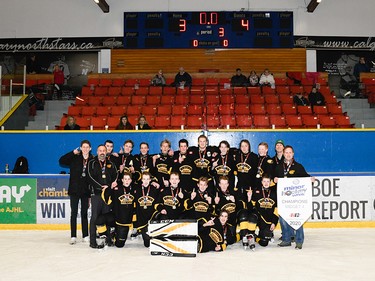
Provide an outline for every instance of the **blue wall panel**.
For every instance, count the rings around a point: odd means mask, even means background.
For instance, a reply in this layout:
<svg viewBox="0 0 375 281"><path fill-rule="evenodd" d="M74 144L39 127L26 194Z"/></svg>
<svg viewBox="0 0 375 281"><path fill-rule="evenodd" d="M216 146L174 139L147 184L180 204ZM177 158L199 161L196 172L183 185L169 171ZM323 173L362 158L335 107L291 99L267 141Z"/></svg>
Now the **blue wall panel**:
<svg viewBox="0 0 375 281"><path fill-rule="evenodd" d="M222 140L227 140L231 146L237 147L241 139L249 139L253 151L257 152L257 145L264 140L270 145L269 154L274 156L274 144L276 140L283 139L285 143L293 146L295 150L295 157L297 161L301 162L310 173L351 172L375 172L375 166L375 130L350 130L344 131L314 130L289 130L245 131L228 130L224 131L212 131L206 132L212 145L217 145ZM150 143L150 153L159 153L159 146L161 141L166 138L171 141L173 150L178 149L178 141L182 138L186 138L190 145L197 145L197 137L203 132L197 131L154 131L142 132L138 131L126 132L88 131L67 132L59 131L22 132L1 131L0 136L0 172L4 172L4 167L7 162L12 170L16 159L20 155L26 156L29 160L30 172L35 174L44 173L54 174L67 169L59 166L58 161L60 156L79 146L81 140L86 139L91 141L93 148L93 154L96 154L96 147L107 139L114 140L116 152L126 139L132 139L135 144L133 154L139 153L139 144L143 141Z"/></svg>

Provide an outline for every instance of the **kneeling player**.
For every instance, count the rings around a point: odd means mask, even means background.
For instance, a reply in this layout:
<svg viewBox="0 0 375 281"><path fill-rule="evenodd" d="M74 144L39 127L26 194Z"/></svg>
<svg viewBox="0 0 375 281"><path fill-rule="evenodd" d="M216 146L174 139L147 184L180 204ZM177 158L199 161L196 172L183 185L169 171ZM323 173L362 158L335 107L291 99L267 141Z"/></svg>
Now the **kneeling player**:
<svg viewBox="0 0 375 281"><path fill-rule="evenodd" d="M112 188L106 187L102 192L102 197L108 205L112 200L113 204L112 207L114 215L116 231L115 242L116 247L124 247L132 220L134 208L134 190L131 185L132 181L131 175L129 172L125 172L121 180L122 184L119 186Z"/></svg>
<svg viewBox="0 0 375 281"><path fill-rule="evenodd" d="M264 174L262 178L262 187L256 189L252 195L251 200L256 212L258 217L257 226L259 230L257 241L261 246L267 246L269 242L273 237L273 232L278 222L277 199L277 193L276 188L270 188L271 181L270 176Z"/></svg>
<svg viewBox="0 0 375 281"><path fill-rule="evenodd" d="M227 224L228 218L228 213L225 211L221 211L219 218L215 217L205 223L199 227L198 231L199 239L199 246L198 251L200 252L217 251L215 252L226 250L227 246L232 244L236 242L236 235L231 226Z"/></svg>

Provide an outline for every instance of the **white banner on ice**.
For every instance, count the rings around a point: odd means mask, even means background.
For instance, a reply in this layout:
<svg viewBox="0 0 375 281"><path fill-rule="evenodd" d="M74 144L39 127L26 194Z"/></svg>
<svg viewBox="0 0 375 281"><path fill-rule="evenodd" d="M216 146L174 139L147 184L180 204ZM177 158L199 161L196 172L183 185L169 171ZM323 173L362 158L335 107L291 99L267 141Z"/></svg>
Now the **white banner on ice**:
<svg viewBox="0 0 375 281"><path fill-rule="evenodd" d="M310 177L305 177L303 178L279 178L278 181L277 188L278 210L279 214L290 226L296 230L299 228L308 220L312 213L312 183Z"/></svg>

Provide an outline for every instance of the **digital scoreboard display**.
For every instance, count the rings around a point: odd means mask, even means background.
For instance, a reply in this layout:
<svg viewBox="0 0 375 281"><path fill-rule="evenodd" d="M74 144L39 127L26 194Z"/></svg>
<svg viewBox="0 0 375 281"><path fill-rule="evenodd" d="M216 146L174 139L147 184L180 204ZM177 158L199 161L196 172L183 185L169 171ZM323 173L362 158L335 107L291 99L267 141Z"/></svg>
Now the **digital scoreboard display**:
<svg viewBox="0 0 375 281"><path fill-rule="evenodd" d="M187 48L293 48L293 12L285 12L124 12L124 48L128 49Z"/></svg>

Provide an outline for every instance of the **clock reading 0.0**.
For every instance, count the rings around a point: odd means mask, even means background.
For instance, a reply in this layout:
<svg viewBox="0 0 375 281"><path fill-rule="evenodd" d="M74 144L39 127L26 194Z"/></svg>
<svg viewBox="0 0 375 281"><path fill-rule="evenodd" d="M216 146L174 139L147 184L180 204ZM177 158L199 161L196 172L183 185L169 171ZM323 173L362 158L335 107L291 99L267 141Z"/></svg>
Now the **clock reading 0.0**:
<svg viewBox="0 0 375 281"><path fill-rule="evenodd" d="M124 13L124 48L233 48L270 47L279 48L292 47L293 39L293 12L272 12L268 13L260 12L161 12L154 13L140 12L138 13Z"/></svg>

